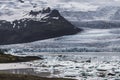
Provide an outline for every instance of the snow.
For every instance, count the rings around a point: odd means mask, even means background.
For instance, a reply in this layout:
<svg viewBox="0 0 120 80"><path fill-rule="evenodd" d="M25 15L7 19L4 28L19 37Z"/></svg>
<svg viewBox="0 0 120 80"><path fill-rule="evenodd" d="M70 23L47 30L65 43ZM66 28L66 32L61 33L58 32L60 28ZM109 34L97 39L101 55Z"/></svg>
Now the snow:
<svg viewBox="0 0 120 80"><path fill-rule="evenodd" d="M58 17L52 17L52 19L58 20L60 18Z"/></svg>
<svg viewBox="0 0 120 80"><path fill-rule="evenodd" d="M86 29L82 32L75 35L64 36L60 37L54 38L28 43L18 44L8 45L4 45L0 46L0 48L4 48L10 50L9 53L16 55L29 56L34 55L41 56L45 59L36 61L21 63L14 63L0 64L0 70L15 69L33 68L35 72L39 73L44 72L49 72L52 74L48 77L58 76L59 77L64 77L75 78L79 80L85 79L86 80L102 80L106 79L110 80L111 76L102 77L98 77L102 74L115 73L119 75L120 75L120 57L119 52L116 51L120 51L120 34L119 36L120 29L114 29L116 28L112 29ZM94 1L100 3L98 4L93 4L94 0L91 1L91 4L88 0L84 0L87 2L83 3L84 1L80 3L78 3L82 0L76 0L79 2L73 1L69 1L66 5L65 1L55 0L51 2L51 0L25 0L25 3L21 3L16 0L1 0L0 3L0 15L1 19L11 21L18 19L25 18L31 18L31 16L25 15L31 10L39 10L47 6L58 9L62 12L66 11L70 11L71 15L69 15L66 13L62 15L71 21L80 21L81 19L88 20L93 20L88 16L92 16L94 21L95 20L108 20L118 11L119 7L117 8L112 8L107 7L108 9L102 12L102 11L98 9L99 5L103 4L102 3L101 1L96 1L98 0ZM117 75L112 77L112 80L116 78L120 78ZM95 12L95 14L93 15L87 14L91 12ZM34 5L37 4L37 8L33 8L33 4ZM82 14L86 16L79 17L80 14ZM54 74L55 72L56 71L60 72L58 74ZM83 53L87 51L92 52L90 53ZM52 17L55 19L60 19L57 17ZM42 18L43 17L48 14L44 14L46 15L42 15ZM76 53L80 51L82 51L82 53ZM107 2L102 0L104 5L104 3ZM61 52L66 52L64 53L59 53ZM12 27L15 27L15 23L14 26ZM64 55L61 57L59 56ZM98 53L95 52L98 51ZM102 14L99 13L104 13ZM47 52L45 53L42 52ZM71 53L68 52L73 52ZM104 53L101 52L106 52Z"/></svg>
<svg viewBox="0 0 120 80"><path fill-rule="evenodd" d="M80 20L91 20L91 17L94 18L92 20L112 20L110 19L111 17L114 16L115 12L117 11L117 9L112 9L112 8L109 9L109 7L108 6L110 6L111 7L112 5L104 5L104 6L100 6L100 4L93 4L96 3L96 1L95 2L93 1L93 2L86 1L85 2L83 1L82 3L81 0L80 1L73 1L73 0L70 0L70 1L60 1L60 0L55 0L51 2L51 0L25 0L24 3L20 3L18 0L2 0L0 2L1 5L0 5L0 17L1 17L1 19L3 19L3 20L12 21L17 19L22 19L22 18L31 18L31 16L28 16L24 14L26 14L32 10L41 10L42 8L51 7L52 9L58 9L60 12L63 12L63 11L71 11L69 12L70 13L70 12L79 12L79 14L78 15L76 15L77 13L75 13L74 14L73 13L70 16L67 16L67 14L66 15L65 14L63 15L67 19L71 21L80 21ZM101 11L100 12L98 11L101 8L102 9L102 8L105 8L107 6L109 11L106 10L104 13L103 12L101 13ZM116 7L116 8L120 6L115 6L113 5L113 7ZM84 16L81 12L85 12ZM109 4L109 3L106 3L106 4ZM104 14L103 16L102 13ZM36 6L35 8L34 6ZM81 12L79 12L80 10ZM95 13L94 11L96 11ZM94 13L94 15L92 15ZM100 15L102 15L101 17ZM118 3L119 1L117 2ZM101 14L98 13L101 13ZM111 2L109 1L111 3ZM67 2L67 4L66 3ZM90 13L90 12L92 12ZM79 15L79 14L81 14ZM99 2L99 1L98 2ZM106 2L106 1L105 1ZM108 2L108 1L107 1ZM101 3L101 2L100 3ZM103 3L104 4L104 3ZM89 14L88 13L89 13ZM81 16L80 15L81 15ZM82 15L83 15L83 16ZM118 16L119 16L119 15Z"/></svg>
<svg viewBox="0 0 120 80"><path fill-rule="evenodd" d="M14 0L10 1L8 0L4 1L5 0L1 1L1 6L0 10L2 11L0 11L2 14L0 17L4 20L12 21L16 19L27 18L31 17L29 16L23 16L29 12L29 11L34 9L32 5L31 6L31 1L29 0L25 1L25 3L21 3L17 1L19 0ZM40 1L39 0L36 2L35 0L36 3ZM10 13L11 13L11 15L7 14ZM41 9L41 7L38 8Z"/></svg>

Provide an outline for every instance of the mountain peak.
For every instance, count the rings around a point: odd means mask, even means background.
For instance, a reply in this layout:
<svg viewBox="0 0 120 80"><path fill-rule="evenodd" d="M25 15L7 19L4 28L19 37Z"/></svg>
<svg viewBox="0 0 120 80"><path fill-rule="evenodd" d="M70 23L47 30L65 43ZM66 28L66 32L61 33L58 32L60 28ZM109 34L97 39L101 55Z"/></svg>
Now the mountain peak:
<svg viewBox="0 0 120 80"><path fill-rule="evenodd" d="M49 15L51 17L56 17L60 16L60 14L58 10L55 9L53 10L52 11Z"/></svg>
<svg viewBox="0 0 120 80"><path fill-rule="evenodd" d="M57 37L61 36L74 34L82 30L78 28L73 25L63 17L60 14L58 10L53 10L49 13L46 13L49 15L47 15L43 18L39 17L41 18L38 20L36 19L39 19L34 17L30 18L25 18L17 20L11 21L13 22L5 21L3 22L1 19L0 24L0 36L5 36L0 39L0 44L11 44L22 43L31 42L39 40L47 39L50 38Z"/></svg>

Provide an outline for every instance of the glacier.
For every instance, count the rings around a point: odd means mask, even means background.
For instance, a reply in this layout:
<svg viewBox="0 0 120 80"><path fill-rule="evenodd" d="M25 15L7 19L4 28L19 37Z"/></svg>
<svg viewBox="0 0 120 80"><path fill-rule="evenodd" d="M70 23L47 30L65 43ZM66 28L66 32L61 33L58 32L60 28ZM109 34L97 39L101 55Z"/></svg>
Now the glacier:
<svg viewBox="0 0 120 80"><path fill-rule="evenodd" d="M120 29L119 25L120 19L120 8L119 4L120 4L118 0L99 0L101 1L95 0L69 0L68 4L66 4L66 0L53 0L51 3L51 0L22 0L23 2L22 3L17 0L1 0L0 3L0 15L1 19L11 21L18 19L24 18L28 18L31 16L23 16L27 13L32 10L38 10L49 6L54 9L54 8L59 10L62 15L63 16L73 24L80 28L84 29L84 31L80 33L73 35L71 35L59 37L43 40L27 43L17 44L5 45L1 45L0 48L2 49L6 49L9 51L5 54L11 54L19 56L38 56L42 58L44 60L40 60L22 63L22 64L29 65L32 67L37 74L44 73L50 73L49 75L44 77L54 77L71 78L81 80L106 80L104 79L113 80L119 80L120 78L120 54L119 56L120 48ZM53 18L57 19L57 16ZM110 75L115 75L113 76Z"/></svg>

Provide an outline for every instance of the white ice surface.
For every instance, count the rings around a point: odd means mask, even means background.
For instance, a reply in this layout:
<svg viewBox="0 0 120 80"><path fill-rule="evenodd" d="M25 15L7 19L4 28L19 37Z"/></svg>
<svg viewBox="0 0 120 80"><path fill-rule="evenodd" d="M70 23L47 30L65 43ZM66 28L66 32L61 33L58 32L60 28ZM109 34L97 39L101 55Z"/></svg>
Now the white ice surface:
<svg viewBox="0 0 120 80"><path fill-rule="evenodd" d="M99 51L104 52L115 52L120 51L120 37L119 39L120 35L119 36L120 32L120 28L115 29L115 28L113 29L87 29L80 33L73 35L65 36L49 39L38 41L33 42L29 43L18 44L8 45L4 45L0 46L0 48L4 48L11 49L11 52L16 52L16 54L20 52L27 52L25 53L32 52L37 52L35 53L40 52L63 52L61 51L67 52L73 50L73 52L81 51L83 52L87 50L89 52Z"/></svg>
<svg viewBox="0 0 120 80"><path fill-rule="evenodd" d="M113 80L118 78L119 80L120 78L118 75L120 74L120 56L113 56L113 54L108 55L104 55L104 52L103 55L97 55L97 52L96 55L92 55L88 53L82 55L82 54L75 55L71 54L68 53L68 55L64 55L64 53L60 58L60 55L43 55L43 58L45 59L36 61L30 62L25 63L28 65L30 65L34 67L34 71L38 73L44 72L48 72L52 73L47 77L53 77L57 76L55 77L71 78L80 80L84 79L89 80L100 80L109 79L107 80L111 79ZM98 75L102 73L106 75L105 77L99 77ZM115 73L116 75L111 77L111 76L107 75L110 73ZM91 62L87 62L87 60L91 60ZM60 73L55 73L55 71L57 71ZM100 70L102 71L99 71Z"/></svg>

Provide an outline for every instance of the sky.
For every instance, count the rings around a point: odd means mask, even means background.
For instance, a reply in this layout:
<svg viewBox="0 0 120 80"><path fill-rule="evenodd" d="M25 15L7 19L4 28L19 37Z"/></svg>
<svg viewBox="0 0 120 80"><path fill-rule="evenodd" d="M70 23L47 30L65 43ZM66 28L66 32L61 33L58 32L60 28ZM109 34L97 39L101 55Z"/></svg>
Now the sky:
<svg viewBox="0 0 120 80"><path fill-rule="evenodd" d="M9 17L10 17L9 19L12 20L12 19L20 17L20 19L22 15L23 18L22 14L24 15L25 13L30 11L30 10L35 8L32 7L34 6L30 4L33 3L37 4L38 8L37 6L37 9L44 8L47 6L48 7L56 8L61 11L68 11L66 10L73 11L94 11L98 9L99 7L101 8L107 6L120 6L120 0L23 0L26 2L22 3L18 2L18 0L0 0L0 12L3 17L0 18L6 18L6 16L8 20L8 18ZM19 13L21 16L18 16ZM13 16L9 16L10 15L14 15Z"/></svg>
<svg viewBox="0 0 120 80"><path fill-rule="evenodd" d="M95 10L99 7L112 6L120 6L120 0L51 0L53 1L49 0L48 1L49 5L51 6L55 5L53 6L59 6L57 5L61 6L58 4L62 4L61 7L67 8L71 9L69 8L73 8L77 10L85 10L86 11L91 10Z"/></svg>
<svg viewBox="0 0 120 80"><path fill-rule="evenodd" d="M1 2L6 2L6 3L11 1L12 2L13 1L15 5L10 5L12 4L9 5L4 3L1 5L0 6L0 11L2 9L6 9L6 8L14 10L13 9L11 9L15 7L13 6L18 7L21 9L23 5L26 7L26 6L30 6L29 3L30 2L38 4L38 7L42 7L43 6L41 2L43 2L47 4L47 6L55 8L57 7L64 8L66 11L66 9L69 10L74 10L87 11L91 11L95 10L100 7L111 6L120 6L120 0L24 0L25 2L25 4L20 3L22 4L20 4L19 5L18 0L0 0L0 2L3 1Z"/></svg>
<svg viewBox="0 0 120 80"><path fill-rule="evenodd" d="M47 3L48 6L53 7L57 7L55 6L59 7L58 6L62 8L69 9L73 9L74 8L76 10L81 10L86 11L91 10L95 10L99 7L110 6L120 6L120 0L24 0L26 3L27 1L36 2L39 6L39 4L42 5L37 1L41 1ZM2 0L3 2L8 1L13 1L15 0ZM3 7L5 6L1 6L0 8ZM16 1L19 2L17 0Z"/></svg>

